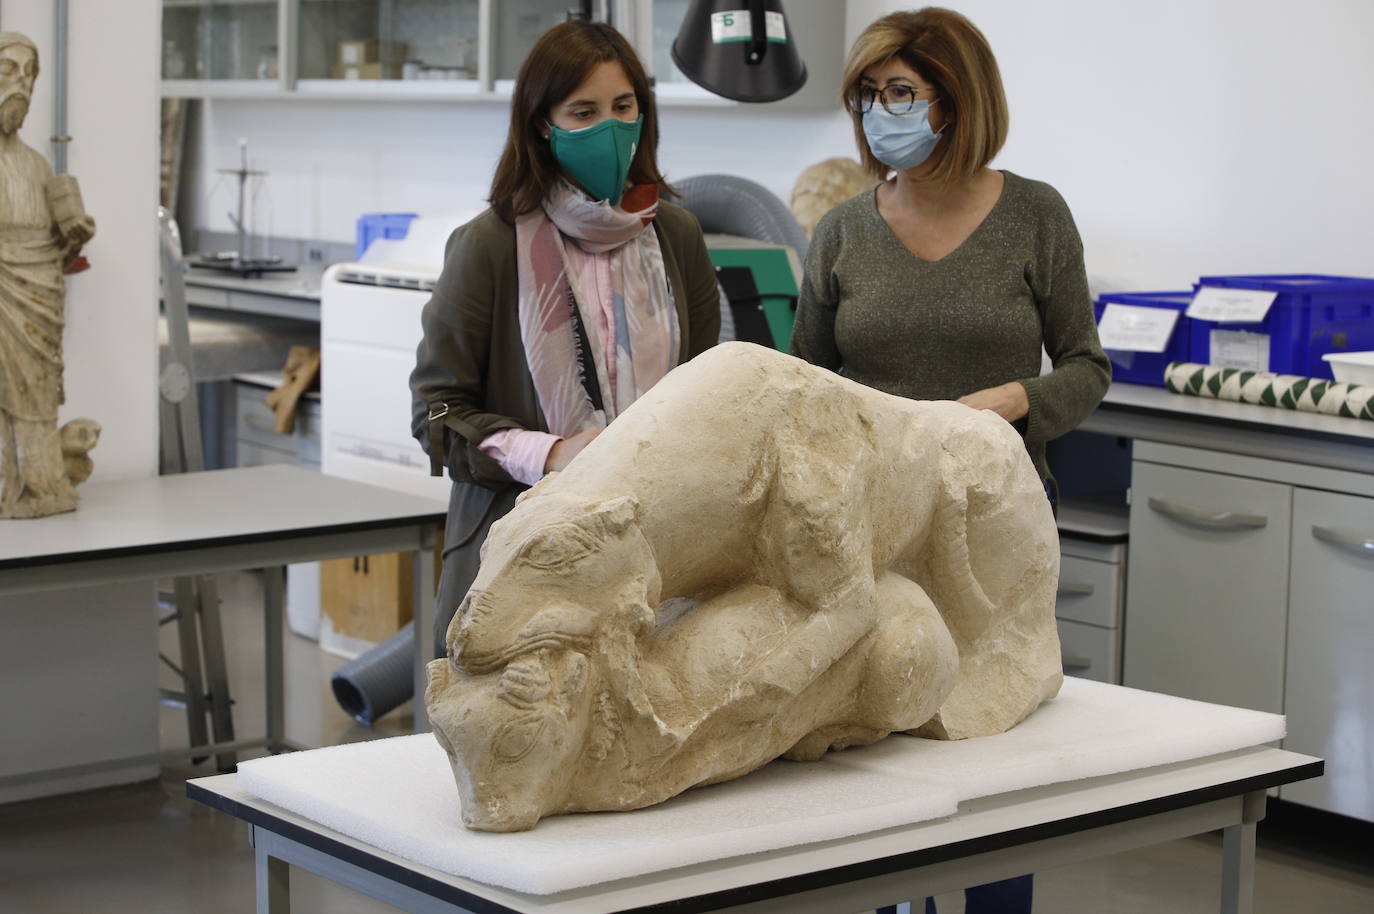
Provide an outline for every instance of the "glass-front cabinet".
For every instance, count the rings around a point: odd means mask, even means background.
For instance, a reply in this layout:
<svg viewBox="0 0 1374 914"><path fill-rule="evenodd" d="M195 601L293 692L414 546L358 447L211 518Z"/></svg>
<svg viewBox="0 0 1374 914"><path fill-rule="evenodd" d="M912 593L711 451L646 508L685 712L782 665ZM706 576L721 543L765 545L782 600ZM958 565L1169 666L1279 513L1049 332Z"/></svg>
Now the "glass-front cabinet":
<svg viewBox="0 0 1374 914"><path fill-rule="evenodd" d="M328 81L350 84L352 88L374 87L379 83L411 82L442 83L447 87L476 91L480 75L479 39L481 12L479 0L298 0L297 39L297 76L304 88L325 89L317 83Z"/></svg>
<svg viewBox="0 0 1374 914"><path fill-rule="evenodd" d="M276 0L163 0L163 34L162 77L169 81L220 81L273 83L279 79L279 43L280 3Z"/></svg>
<svg viewBox="0 0 1374 914"><path fill-rule="evenodd" d="M212 99L221 97L480 99L507 99L521 63L540 34L571 16L586 13L614 24L635 46L656 83L660 102L732 105L690 82L673 63L670 50L690 4L689 0L163 0L163 96ZM806 97L822 89L819 102L832 103L843 50L844 4L833 0L787 0L786 12L811 76L805 90L783 104L817 104Z"/></svg>

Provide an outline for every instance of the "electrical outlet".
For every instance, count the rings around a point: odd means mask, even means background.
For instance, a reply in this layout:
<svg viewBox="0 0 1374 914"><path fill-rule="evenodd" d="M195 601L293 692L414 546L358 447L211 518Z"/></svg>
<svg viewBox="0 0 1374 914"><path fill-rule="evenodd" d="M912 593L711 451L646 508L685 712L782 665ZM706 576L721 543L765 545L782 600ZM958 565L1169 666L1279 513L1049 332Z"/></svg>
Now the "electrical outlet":
<svg viewBox="0 0 1374 914"><path fill-rule="evenodd" d="M307 253L307 257L310 262L322 262L324 258L324 253L322 249L317 247L309 247Z"/></svg>

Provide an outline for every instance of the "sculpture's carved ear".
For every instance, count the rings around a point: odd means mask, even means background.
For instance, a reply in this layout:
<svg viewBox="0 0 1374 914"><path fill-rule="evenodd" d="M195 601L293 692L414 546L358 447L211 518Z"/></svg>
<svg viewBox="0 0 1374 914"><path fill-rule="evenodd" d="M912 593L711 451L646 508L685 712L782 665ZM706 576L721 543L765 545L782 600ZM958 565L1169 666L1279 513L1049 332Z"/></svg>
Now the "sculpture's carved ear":
<svg viewBox="0 0 1374 914"><path fill-rule="evenodd" d="M602 503L595 508L594 514L606 535L618 535L638 520L639 504L633 496L622 496Z"/></svg>

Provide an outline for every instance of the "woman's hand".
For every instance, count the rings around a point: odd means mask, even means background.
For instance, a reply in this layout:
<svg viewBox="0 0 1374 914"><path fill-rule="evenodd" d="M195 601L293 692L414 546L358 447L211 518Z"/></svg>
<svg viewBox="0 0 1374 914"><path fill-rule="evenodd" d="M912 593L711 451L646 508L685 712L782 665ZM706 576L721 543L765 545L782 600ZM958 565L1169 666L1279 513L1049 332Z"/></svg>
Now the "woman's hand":
<svg viewBox="0 0 1374 914"><path fill-rule="evenodd" d="M556 442L550 450L545 462L544 471L548 472L561 471L589 444L604 430L600 428L592 428Z"/></svg>
<svg viewBox="0 0 1374 914"><path fill-rule="evenodd" d="M976 391L962 397L957 401L975 409L990 410L996 413L1008 422L1013 422L1027 416L1029 409L1028 395L1023 385L1018 382L1010 382L999 386Z"/></svg>

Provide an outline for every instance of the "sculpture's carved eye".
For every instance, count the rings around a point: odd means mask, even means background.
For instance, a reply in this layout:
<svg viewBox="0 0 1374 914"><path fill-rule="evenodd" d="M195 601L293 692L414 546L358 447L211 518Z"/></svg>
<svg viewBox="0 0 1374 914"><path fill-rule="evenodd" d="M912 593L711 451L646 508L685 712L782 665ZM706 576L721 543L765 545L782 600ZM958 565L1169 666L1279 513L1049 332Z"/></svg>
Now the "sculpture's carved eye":
<svg viewBox="0 0 1374 914"><path fill-rule="evenodd" d="M504 761L517 761L529 753L537 743L545 727L544 718L535 716L522 718L508 722L500 728L493 739L493 751L496 756Z"/></svg>
<svg viewBox="0 0 1374 914"><path fill-rule="evenodd" d="M592 552L595 544L585 531L572 523L554 525L538 532L526 544L520 552L521 560L539 569L547 570L572 565Z"/></svg>

